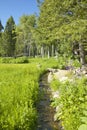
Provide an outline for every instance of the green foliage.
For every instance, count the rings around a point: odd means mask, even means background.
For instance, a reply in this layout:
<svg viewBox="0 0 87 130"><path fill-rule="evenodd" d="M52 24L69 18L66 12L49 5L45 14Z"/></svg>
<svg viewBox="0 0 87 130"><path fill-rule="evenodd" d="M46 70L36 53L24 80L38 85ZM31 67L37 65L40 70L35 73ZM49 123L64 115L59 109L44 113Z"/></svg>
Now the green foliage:
<svg viewBox="0 0 87 130"><path fill-rule="evenodd" d="M79 127L79 129L77 130L87 130L87 125L83 124Z"/></svg>
<svg viewBox="0 0 87 130"><path fill-rule="evenodd" d="M58 59L58 66L56 66L60 69L65 69L65 66L67 66L67 61L68 61L66 57L59 56Z"/></svg>
<svg viewBox="0 0 87 130"><path fill-rule="evenodd" d="M53 79L50 85L51 89L54 91L58 90L60 85L61 85L60 81L56 80L57 79Z"/></svg>
<svg viewBox="0 0 87 130"><path fill-rule="evenodd" d="M81 63L76 59L75 61L74 59L72 65L75 67L81 67Z"/></svg>
<svg viewBox="0 0 87 130"><path fill-rule="evenodd" d="M84 108L82 118L81 116L81 121L82 123L79 128L78 130L86 130L87 128L87 108ZM86 98L87 100L87 97Z"/></svg>
<svg viewBox="0 0 87 130"><path fill-rule="evenodd" d="M28 57L19 57L21 58L17 58L13 60L12 59L12 63L29 63L29 61Z"/></svg>
<svg viewBox="0 0 87 130"><path fill-rule="evenodd" d="M2 46L4 51L4 55L3 53L2 55L13 57L11 56L14 56L15 51L16 37L15 26L15 22L12 16L7 20L7 21L3 34L2 40L3 42Z"/></svg>
<svg viewBox="0 0 87 130"><path fill-rule="evenodd" d="M64 130L78 130L78 129L80 125L80 129L86 127L82 125L82 121L84 124L87 123L87 119L86 115L84 118L83 114L85 109L87 109L87 100L86 96L87 90L87 78L82 78L80 79L73 79L73 81L67 81L60 84L58 84L60 85L55 87L60 89L58 89L60 96L57 100L56 98L56 103L54 100L53 106L59 106L59 108L56 115L58 119L62 121L62 125L64 128ZM55 81L54 83L54 88L55 86ZM84 113L87 114L87 112Z"/></svg>
<svg viewBox="0 0 87 130"><path fill-rule="evenodd" d="M35 124L37 116L37 113L35 109L35 105L37 101L38 95L38 83L37 83L39 75L38 77L38 74L37 69L32 65L33 66L27 65L0 65L0 93L0 128L1 130L5 129L4 130L10 129L9 130L17 129L22 130L24 129L29 130L35 129Z"/></svg>
<svg viewBox="0 0 87 130"><path fill-rule="evenodd" d="M83 46L85 40L85 45L83 51L79 50L79 47L78 49L80 53L80 57L81 59L81 55L87 46L87 36L86 38L87 32L87 26L86 9L87 11L86 5L86 1L70 0L65 1L57 0L59 1L51 0L49 3L49 0L44 0L40 7L40 15L37 24L36 34L36 38L38 42L39 43L43 45L48 45L50 46L52 44L56 45L56 48L58 48L58 53L63 55L70 56L70 55L73 56L73 43L76 42L79 44L80 42ZM84 56L86 54L85 52ZM75 47L74 50L76 49Z"/></svg>
<svg viewBox="0 0 87 130"><path fill-rule="evenodd" d="M35 130L36 128L37 116L36 105L38 101L38 84L39 78L44 71L49 67L56 67L57 63L58 62L54 59L42 59L44 60L37 58L39 59L29 59L30 64L0 64L0 130ZM42 66L37 66L38 64ZM9 60L11 59L6 58Z"/></svg>
<svg viewBox="0 0 87 130"><path fill-rule="evenodd" d="M20 22L18 26L16 28L17 35L16 50L16 55L24 54L22 55L27 56L25 55L30 56L32 52L32 56L35 52L34 53L35 49L34 51L35 45L35 39L34 41L33 36L32 29L34 29L36 24L36 20L35 15L24 15L20 17ZM33 49L33 53L32 51Z"/></svg>
<svg viewBox="0 0 87 130"><path fill-rule="evenodd" d="M72 69L75 67L81 67L81 64L78 59L71 59L71 57L67 57L66 55L62 56L59 56L58 58L58 62L57 67L60 69L67 69L68 66L71 70Z"/></svg>
<svg viewBox="0 0 87 130"><path fill-rule="evenodd" d="M2 24L0 19L0 33L1 33L2 29L4 29L3 25ZM0 35L1 35L1 34L0 34Z"/></svg>
<svg viewBox="0 0 87 130"><path fill-rule="evenodd" d="M8 57L10 58L6 57L4 58L0 58L0 63L12 63L17 64L21 63L19 64L25 63L29 63L29 61L28 57L24 57L14 58Z"/></svg>
<svg viewBox="0 0 87 130"><path fill-rule="evenodd" d="M34 15L24 15L20 17L19 25L15 26L15 24L14 20L12 16L8 19L4 30L2 39L0 39L0 49L1 47L0 54L2 56L14 56L14 54L19 55L30 56L43 55L47 55L47 54L49 50L49 55L52 56L61 54L62 56L69 57L75 57L80 60L80 61L85 63L85 57L87 49L87 18L86 14L87 10L86 3L87 5L86 0L83 1L79 0L68 0L64 1L64 0L61 3L61 0L37 0L39 5L40 12L38 18ZM2 33L1 31L3 27L2 26L1 21L0 24L0 32ZM76 49L75 44L79 44L77 48ZM76 55L75 52L79 52ZM43 51L41 51L42 49L43 46ZM60 68L62 68L61 65Z"/></svg>

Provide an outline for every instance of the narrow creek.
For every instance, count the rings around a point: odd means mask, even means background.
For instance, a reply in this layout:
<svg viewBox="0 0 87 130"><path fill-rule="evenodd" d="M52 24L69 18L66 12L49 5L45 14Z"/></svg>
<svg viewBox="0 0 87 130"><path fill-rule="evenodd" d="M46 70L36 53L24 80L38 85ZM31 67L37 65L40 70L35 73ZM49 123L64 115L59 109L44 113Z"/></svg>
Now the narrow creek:
<svg viewBox="0 0 87 130"><path fill-rule="evenodd" d="M49 74L44 74L40 80L39 94L40 98L40 102L39 102L37 107L38 113L38 119L37 123L38 121L37 128L36 130L61 130L61 127L59 122L54 122L54 110L50 105L51 103L50 98L51 94L51 90L48 83L47 82L47 75Z"/></svg>

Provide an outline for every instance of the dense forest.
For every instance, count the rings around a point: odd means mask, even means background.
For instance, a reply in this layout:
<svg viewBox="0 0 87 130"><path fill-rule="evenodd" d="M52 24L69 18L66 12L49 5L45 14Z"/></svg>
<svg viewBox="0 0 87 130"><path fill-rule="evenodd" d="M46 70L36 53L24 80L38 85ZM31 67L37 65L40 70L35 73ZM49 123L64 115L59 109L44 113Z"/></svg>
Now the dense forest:
<svg viewBox="0 0 87 130"><path fill-rule="evenodd" d="M39 8L39 12L38 16L36 15L24 15L20 17L18 26L16 25L13 17L11 15L10 17L7 21L5 27L3 27L3 25L1 21L0 22L0 56L3 57L14 57L25 56L34 57L38 56L43 57L51 57L55 56L57 57L61 56L65 58L78 59L84 65L87 61L87 12L87 1L85 0L62 0L64 1L58 0L50 0L52 1L46 0L43 1L37 0L37 4Z"/></svg>

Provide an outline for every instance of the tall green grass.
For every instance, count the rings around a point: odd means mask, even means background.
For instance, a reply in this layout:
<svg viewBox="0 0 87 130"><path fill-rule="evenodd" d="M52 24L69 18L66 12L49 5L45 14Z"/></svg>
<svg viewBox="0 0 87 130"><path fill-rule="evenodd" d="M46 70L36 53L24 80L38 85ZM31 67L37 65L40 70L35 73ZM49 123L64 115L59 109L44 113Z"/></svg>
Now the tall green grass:
<svg viewBox="0 0 87 130"><path fill-rule="evenodd" d="M38 94L39 84L38 82L41 75L45 72L48 67L56 67L58 62L57 60L53 59L29 59L29 63L27 64L0 64L0 130L35 130L36 128L37 115L36 106L38 99Z"/></svg>
<svg viewBox="0 0 87 130"><path fill-rule="evenodd" d="M0 65L0 130L12 130L16 129L21 130L30 130L35 129L35 122L37 117L37 113L35 109L35 105L38 97L38 82L39 74L37 68L34 67L36 66L26 65L10 65L6 64L8 65Z"/></svg>

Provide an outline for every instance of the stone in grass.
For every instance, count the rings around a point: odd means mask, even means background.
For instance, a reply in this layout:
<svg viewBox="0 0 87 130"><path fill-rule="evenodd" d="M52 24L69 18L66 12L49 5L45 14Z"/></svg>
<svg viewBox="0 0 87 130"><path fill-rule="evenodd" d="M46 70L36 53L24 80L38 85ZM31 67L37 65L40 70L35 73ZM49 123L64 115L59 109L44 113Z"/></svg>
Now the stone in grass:
<svg viewBox="0 0 87 130"><path fill-rule="evenodd" d="M61 82L64 81L68 80L68 77L64 76L63 77L62 76L60 80Z"/></svg>
<svg viewBox="0 0 87 130"><path fill-rule="evenodd" d="M58 112L54 114L54 121L58 121L61 114L61 112Z"/></svg>
<svg viewBox="0 0 87 130"><path fill-rule="evenodd" d="M52 92L53 99L54 98L59 98L59 91L54 91L56 92Z"/></svg>
<svg viewBox="0 0 87 130"><path fill-rule="evenodd" d="M51 71L48 76L48 84L49 82L50 84L53 79L53 73Z"/></svg>

